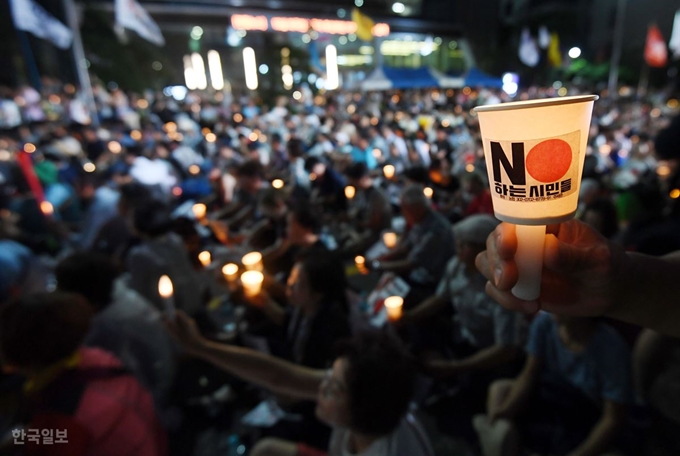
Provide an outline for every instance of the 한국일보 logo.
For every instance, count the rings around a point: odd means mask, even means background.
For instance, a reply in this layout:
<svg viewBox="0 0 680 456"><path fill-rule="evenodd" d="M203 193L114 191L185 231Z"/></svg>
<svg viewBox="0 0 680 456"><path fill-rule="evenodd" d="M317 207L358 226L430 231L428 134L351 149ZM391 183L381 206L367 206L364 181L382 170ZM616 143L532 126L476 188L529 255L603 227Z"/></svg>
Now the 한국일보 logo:
<svg viewBox="0 0 680 456"><path fill-rule="evenodd" d="M580 130L565 135L544 139L521 141L490 141L492 180L493 178L492 192L493 196L505 200L516 202L540 202L561 198L575 192L579 169Z"/></svg>

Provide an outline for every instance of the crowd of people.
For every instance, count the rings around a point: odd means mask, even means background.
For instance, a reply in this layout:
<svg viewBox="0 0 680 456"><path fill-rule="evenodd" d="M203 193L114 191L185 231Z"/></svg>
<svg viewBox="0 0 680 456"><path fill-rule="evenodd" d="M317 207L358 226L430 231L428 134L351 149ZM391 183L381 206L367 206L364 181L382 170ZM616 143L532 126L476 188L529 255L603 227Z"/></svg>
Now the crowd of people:
<svg viewBox="0 0 680 456"><path fill-rule="evenodd" d="M548 229L542 291L538 301L520 301L509 292L517 280L514 228L495 219L475 106L511 101L507 93L483 88L412 90L365 93L300 91L299 97L280 96L269 105L251 96L171 90L132 95L112 84L94 86L97 113L90 113L74 86L45 79L41 93L30 87L0 90L0 432L0 454L141 455L426 456L440 454L495 456L546 455L670 455L679 453L680 317L674 303L680 241L680 118L673 92L661 91L641 100L625 87L616 95L601 91L593 116L575 220ZM530 88L517 93L516 100L558 96L556 89ZM385 296L401 297L404 312L394 317L385 306ZM69 443L46 446L53 429ZM445 445L448 438L463 443L454 451Z"/></svg>

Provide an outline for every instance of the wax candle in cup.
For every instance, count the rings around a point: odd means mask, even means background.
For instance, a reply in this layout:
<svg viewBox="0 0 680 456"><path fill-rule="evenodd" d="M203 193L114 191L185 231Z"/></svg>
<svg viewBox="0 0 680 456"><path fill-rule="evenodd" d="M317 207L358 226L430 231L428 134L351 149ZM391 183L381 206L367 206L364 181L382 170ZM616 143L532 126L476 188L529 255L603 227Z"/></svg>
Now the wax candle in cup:
<svg viewBox="0 0 680 456"><path fill-rule="evenodd" d="M430 187L425 187L423 190L424 195L429 199L431 199L433 195L433 189Z"/></svg>
<svg viewBox="0 0 680 456"><path fill-rule="evenodd" d="M280 189L284 187L284 181L280 179L276 179L272 181L272 187L276 189Z"/></svg>
<svg viewBox="0 0 680 456"><path fill-rule="evenodd" d="M389 321L395 321L401 319L403 312L403 298L398 296L392 296L385 299L384 304L387 314Z"/></svg>
<svg viewBox="0 0 680 456"><path fill-rule="evenodd" d="M207 207L205 204L201 203L197 203L192 206L192 211L196 219L197 220L203 224L207 223L206 222L206 219Z"/></svg>
<svg viewBox="0 0 680 456"><path fill-rule="evenodd" d="M244 272L241 276L241 281L243 286L244 294L250 297L257 296L261 291L264 278L262 272L253 270Z"/></svg>
<svg viewBox="0 0 680 456"><path fill-rule="evenodd" d="M392 165L385 165L383 168L383 172L386 179L391 179L394 177L395 173L395 167Z"/></svg>
<svg viewBox="0 0 680 456"><path fill-rule="evenodd" d="M162 275L159 280L158 284L158 288L159 296L162 298L166 316L170 319L174 319L176 315L174 300L173 293L174 295L174 289L173 284L170 278L166 275Z"/></svg>
<svg viewBox="0 0 680 456"><path fill-rule="evenodd" d="M238 276L237 276L239 269L238 265L234 263L228 263L222 268L222 272L224 276L226 281L231 284L237 280Z"/></svg>
<svg viewBox="0 0 680 456"><path fill-rule="evenodd" d="M242 257L242 264L247 271L255 270L253 271L263 271L262 254L259 252L251 252Z"/></svg>
<svg viewBox="0 0 680 456"><path fill-rule="evenodd" d="M387 232L383 234L383 241L385 245L388 249L391 249L395 247L397 243L397 234L393 232Z"/></svg>
<svg viewBox="0 0 680 456"><path fill-rule="evenodd" d="M355 187L351 186L346 186L345 189L345 195L347 199L352 199L355 197L356 191Z"/></svg>
<svg viewBox="0 0 680 456"><path fill-rule="evenodd" d="M212 258L211 257L211 253L208 251L203 251L199 253L198 258L201 263L204 267L208 267L211 263Z"/></svg>
<svg viewBox="0 0 680 456"><path fill-rule="evenodd" d="M580 96L515 102L477 107L472 111L478 115L494 211L496 218L516 225L517 249L515 256L519 278L512 291L513 295L524 300L536 300L540 295L540 288L546 225L560 223L572 219L576 212L594 102L599 98L595 95Z"/></svg>

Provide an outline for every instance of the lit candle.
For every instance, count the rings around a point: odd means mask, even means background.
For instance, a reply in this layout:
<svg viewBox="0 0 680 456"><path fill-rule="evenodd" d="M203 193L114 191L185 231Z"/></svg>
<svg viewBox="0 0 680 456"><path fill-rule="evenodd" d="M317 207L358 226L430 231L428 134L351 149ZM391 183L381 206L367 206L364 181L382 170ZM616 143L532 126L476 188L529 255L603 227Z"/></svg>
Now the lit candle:
<svg viewBox="0 0 680 456"><path fill-rule="evenodd" d="M197 203L192 206L192 211L194 215L197 220L201 221L205 218L207 210L207 208L205 204L201 203Z"/></svg>
<svg viewBox="0 0 680 456"><path fill-rule="evenodd" d="M394 177L395 173L395 167L392 165L387 165L383 167L383 172L386 179L391 179Z"/></svg>
<svg viewBox="0 0 680 456"><path fill-rule="evenodd" d="M162 275L159 280L158 285L158 290L159 294L163 301L163 306L166 312L166 316L170 319L174 319L176 314L174 300L173 296L174 290L173 284L170 278L166 275Z"/></svg>
<svg viewBox="0 0 680 456"><path fill-rule="evenodd" d="M261 291L264 278L262 272L253 270L245 271L241 276L241 280L243 287L245 295L251 297L258 295Z"/></svg>
<svg viewBox="0 0 680 456"><path fill-rule="evenodd" d="M395 247L397 242L397 234L393 232L387 232L383 234L383 241L385 245L388 249L391 249Z"/></svg>
<svg viewBox="0 0 680 456"><path fill-rule="evenodd" d="M346 188L345 186L345 195L347 199L352 199L355 197L356 191L355 187L351 186L347 186Z"/></svg>
<svg viewBox="0 0 680 456"><path fill-rule="evenodd" d="M423 190L424 195L429 199L431 199L433 195L433 189L429 187L425 187Z"/></svg>
<svg viewBox="0 0 680 456"><path fill-rule="evenodd" d="M272 181L272 187L276 189L280 189L284 187L284 181L280 179L276 179Z"/></svg>
<svg viewBox="0 0 680 456"><path fill-rule="evenodd" d="M44 215L48 217L53 215L54 214L54 210L53 206L50 202L46 201L44 201L40 203L40 208Z"/></svg>
<svg viewBox="0 0 680 456"><path fill-rule="evenodd" d="M222 272L225 278L229 283L233 283L236 281L239 268L235 263L228 263L222 268Z"/></svg>
<svg viewBox="0 0 680 456"><path fill-rule="evenodd" d="M355 264L358 270L361 274L365 274L369 272L366 268L365 263L366 262L364 257L362 256L356 256L355 259Z"/></svg>
<svg viewBox="0 0 680 456"><path fill-rule="evenodd" d="M251 252L242 257L242 263L244 267L247 271L263 271L262 254L259 252Z"/></svg>
<svg viewBox="0 0 680 456"><path fill-rule="evenodd" d="M198 256L199 260L204 267L208 267L211 263L211 255L209 251L201 251Z"/></svg>
<svg viewBox="0 0 680 456"><path fill-rule="evenodd" d="M573 218L578 205L581 172L585 158L594 102L599 98L595 95L569 97L515 102L475 107L474 112L478 115L492 198L495 218L516 225L517 248L514 256L518 278L511 292L515 297L527 301L539 299L541 286L546 225L562 223ZM605 144L600 152L608 153L609 149Z"/></svg>
<svg viewBox="0 0 680 456"><path fill-rule="evenodd" d="M398 296L392 296L385 299L384 304L385 308L387 312L388 320L393 322L398 320L402 317L403 309L403 298Z"/></svg>

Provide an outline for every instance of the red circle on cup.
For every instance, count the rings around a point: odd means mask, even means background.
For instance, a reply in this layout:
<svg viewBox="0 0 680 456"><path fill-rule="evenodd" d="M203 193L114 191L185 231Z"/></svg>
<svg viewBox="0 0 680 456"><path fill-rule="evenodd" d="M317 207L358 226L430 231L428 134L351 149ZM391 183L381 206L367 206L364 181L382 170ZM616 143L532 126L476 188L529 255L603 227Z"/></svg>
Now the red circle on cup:
<svg viewBox="0 0 680 456"><path fill-rule="evenodd" d="M550 139L541 142L532 148L526 158L526 168L528 173L535 179L540 182L549 183L555 182L564 176L570 168L572 159L572 151L570 145L562 139Z"/></svg>

